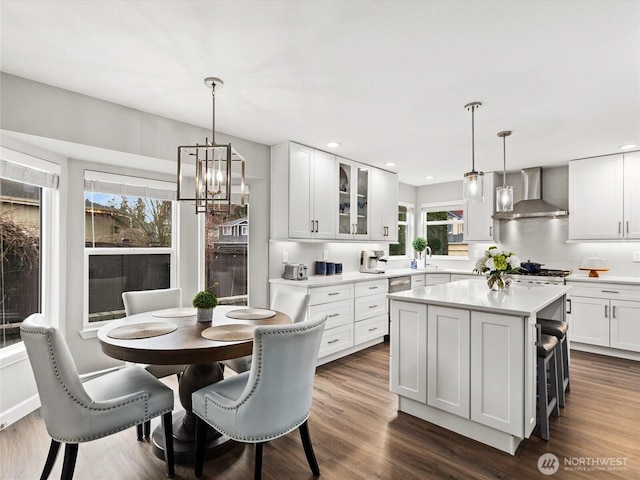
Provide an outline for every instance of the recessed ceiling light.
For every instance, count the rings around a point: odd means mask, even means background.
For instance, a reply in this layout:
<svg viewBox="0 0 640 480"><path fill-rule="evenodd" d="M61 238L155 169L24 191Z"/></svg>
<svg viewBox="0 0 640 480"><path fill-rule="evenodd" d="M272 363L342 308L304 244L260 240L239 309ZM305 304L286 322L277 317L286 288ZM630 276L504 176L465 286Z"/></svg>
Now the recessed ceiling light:
<svg viewBox="0 0 640 480"><path fill-rule="evenodd" d="M332 148L337 148L341 146L341 143L337 142L329 142L327 145L327 147Z"/></svg>
<svg viewBox="0 0 640 480"><path fill-rule="evenodd" d="M624 150L628 150L633 149L638 147L638 144L627 144L619 146L619 149Z"/></svg>
<svg viewBox="0 0 640 480"><path fill-rule="evenodd" d="M431 175L427 175L426 177L425 175L425 179L429 180L435 178L435 177Z"/></svg>
<svg viewBox="0 0 640 480"><path fill-rule="evenodd" d="M384 166L391 167L397 165L393 162L388 162L384 164L386 165Z"/></svg>

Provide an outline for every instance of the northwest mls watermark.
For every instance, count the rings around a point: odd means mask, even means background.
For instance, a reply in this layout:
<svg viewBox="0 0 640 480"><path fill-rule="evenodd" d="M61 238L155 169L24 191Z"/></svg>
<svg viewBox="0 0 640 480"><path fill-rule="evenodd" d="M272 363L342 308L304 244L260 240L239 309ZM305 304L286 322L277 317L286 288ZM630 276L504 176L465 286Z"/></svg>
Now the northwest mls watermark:
<svg viewBox="0 0 640 480"><path fill-rule="evenodd" d="M549 453L545 453L539 457L537 464L539 471L545 475L554 475L558 470L579 472L601 472L622 471L627 470L627 457L565 457L561 463L556 455Z"/></svg>

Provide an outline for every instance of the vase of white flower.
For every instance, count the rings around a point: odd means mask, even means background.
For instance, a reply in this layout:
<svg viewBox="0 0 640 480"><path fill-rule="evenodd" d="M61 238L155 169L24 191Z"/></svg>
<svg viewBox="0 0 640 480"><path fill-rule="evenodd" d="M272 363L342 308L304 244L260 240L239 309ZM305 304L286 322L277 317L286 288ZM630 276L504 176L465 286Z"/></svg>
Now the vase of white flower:
<svg viewBox="0 0 640 480"><path fill-rule="evenodd" d="M507 250L501 250L496 246L490 246L483 257L478 260L474 269L474 273L481 274L487 274L487 283L490 289L495 290L502 290L509 287L511 280L507 274L517 273L521 272L520 264L520 260L514 253Z"/></svg>

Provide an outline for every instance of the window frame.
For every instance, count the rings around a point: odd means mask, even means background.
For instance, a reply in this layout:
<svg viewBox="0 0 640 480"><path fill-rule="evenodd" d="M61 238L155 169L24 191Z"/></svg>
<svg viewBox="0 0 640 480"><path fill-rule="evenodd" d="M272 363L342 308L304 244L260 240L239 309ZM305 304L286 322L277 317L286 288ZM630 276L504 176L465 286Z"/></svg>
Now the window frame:
<svg viewBox="0 0 640 480"><path fill-rule="evenodd" d="M52 326L59 327L60 323L59 311L60 305L60 283L53 280L60 277L59 249L60 241L60 193L59 186L52 187L36 185L41 189L40 204L40 284L41 303L39 311ZM4 147L0 147L0 158L8 162L24 166L30 169L42 171L59 178L61 170L60 165L52 162ZM0 369L26 358L26 351L23 340L5 347L0 346ZM7 179L21 183L30 183L7 177Z"/></svg>
<svg viewBox="0 0 640 480"><path fill-rule="evenodd" d="M169 254L171 267L170 272L170 288L176 288L178 284L178 277L179 267L178 262L179 220L180 210L178 201L161 198L162 201L171 201L171 247L84 247L83 274L83 329L80 333L83 339L96 337L95 331L114 320L95 321L89 322L89 261L91 256L100 256L162 254ZM124 185L129 178L133 185L139 185L147 180L149 185L157 186L160 182L171 186L175 189L175 184L168 182L116 174L104 174L111 178L120 177ZM146 198L157 199L153 196L130 195L123 196L135 196ZM97 173L92 171L89 175ZM83 205L85 200L83 193ZM87 174L85 170L85 181ZM118 194L111 194L117 196Z"/></svg>
<svg viewBox="0 0 640 480"><path fill-rule="evenodd" d="M398 226L403 225L407 226L405 253L404 255L389 255L389 258L398 259L410 259L414 258L413 251L411 244L415 235L415 204L410 202L398 201L397 207L407 207L407 219L404 223L398 220ZM399 208L396 208L396 219L399 213ZM394 245L400 243L395 241Z"/></svg>
<svg viewBox="0 0 640 480"><path fill-rule="evenodd" d="M434 225L438 224L442 225L443 224L461 224L464 231L464 217L466 214L465 203L461 198L460 200L456 200L441 202L434 202L421 204L420 211L420 227L419 229L426 240L427 237L427 229L428 227L426 217L427 213L431 212L447 210L459 210L463 212L463 217L460 221L448 222L450 221L429 222ZM467 246L467 255L432 255L432 258L442 260L448 260L469 261L469 243L465 241L458 244Z"/></svg>

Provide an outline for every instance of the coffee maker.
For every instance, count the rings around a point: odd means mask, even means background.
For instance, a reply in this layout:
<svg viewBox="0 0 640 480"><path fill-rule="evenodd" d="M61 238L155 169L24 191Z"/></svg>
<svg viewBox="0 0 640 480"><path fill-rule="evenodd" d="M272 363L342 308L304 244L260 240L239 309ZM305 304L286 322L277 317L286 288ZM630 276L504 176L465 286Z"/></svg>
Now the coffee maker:
<svg viewBox="0 0 640 480"><path fill-rule="evenodd" d="M386 264L387 260L385 257L385 252L382 250L369 250L365 251L361 251L360 258L360 272L365 273L385 273L385 268L381 264L382 262Z"/></svg>

